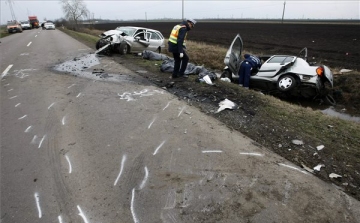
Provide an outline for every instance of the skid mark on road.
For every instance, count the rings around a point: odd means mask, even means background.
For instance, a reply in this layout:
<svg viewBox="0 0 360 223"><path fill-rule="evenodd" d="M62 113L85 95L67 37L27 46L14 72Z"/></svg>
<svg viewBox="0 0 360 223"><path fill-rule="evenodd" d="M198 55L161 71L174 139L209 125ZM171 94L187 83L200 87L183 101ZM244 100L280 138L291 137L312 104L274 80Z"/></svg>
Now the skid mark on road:
<svg viewBox="0 0 360 223"><path fill-rule="evenodd" d="M139 221L136 215L135 210L135 206L134 208L135 202L135 188L133 188L132 191L131 205L130 208L134 223L138 223Z"/></svg>
<svg viewBox="0 0 360 223"><path fill-rule="evenodd" d="M145 171L145 175L143 180L140 185L139 189L142 190L144 187L147 181L149 173L147 166L146 165L144 169Z"/></svg>
<svg viewBox="0 0 360 223"><path fill-rule="evenodd" d="M153 154L154 155L156 155L159 149L163 146L166 141L165 139L155 150Z"/></svg>
<svg viewBox="0 0 360 223"><path fill-rule="evenodd" d="M125 153L122 158L120 169L120 171L114 183L114 185L115 187L118 181L119 181L120 177L122 174L125 162L127 157Z"/></svg>
<svg viewBox="0 0 360 223"><path fill-rule="evenodd" d="M34 195L36 203L36 204L38 211L38 217L41 218L42 217L42 213L40 205L40 201L38 193L36 192Z"/></svg>
<svg viewBox="0 0 360 223"><path fill-rule="evenodd" d="M69 173L72 173L72 166L69 158L66 154L65 157L69 165Z"/></svg>
<svg viewBox="0 0 360 223"><path fill-rule="evenodd" d="M80 206L78 204L77 206L79 213L78 215L80 215L85 223L88 223L88 221Z"/></svg>

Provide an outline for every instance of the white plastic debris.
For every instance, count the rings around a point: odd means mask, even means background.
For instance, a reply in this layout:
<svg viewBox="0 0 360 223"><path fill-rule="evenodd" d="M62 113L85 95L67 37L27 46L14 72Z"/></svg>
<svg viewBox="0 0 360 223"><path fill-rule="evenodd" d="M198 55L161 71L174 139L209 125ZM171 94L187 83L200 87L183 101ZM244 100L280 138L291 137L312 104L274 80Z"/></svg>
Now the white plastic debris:
<svg viewBox="0 0 360 223"><path fill-rule="evenodd" d="M302 163L303 164L301 164L304 169L309 172L311 173L315 172L313 170Z"/></svg>
<svg viewBox="0 0 360 223"><path fill-rule="evenodd" d="M292 140L292 143L296 145L302 145L305 143L301 140Z"/></svg>
<svg viewBox="0 0 360 223"><path fill-rule="evenodd" d="M320 145L316 147L318 151L322 150L324 147L324 145Z"/></svg>
<svg viewBox="0 0 360 223"><path fill-rule="evenodd" d="M207 75L203 77L203 79L207 84L212 85L213 85L213 84L209 76L210 75Z"/></svg>
<svg viewBox="0 0 360 223"><path fill-rule="evenodd" d="M221 111L226 109L230 109L232 110L236 108L236 104L233 102L227 99L224 100L220 102L219 101L219 106L220 106L218 110L214 113L217 113Z"/></svg>
<svg viewBox="0 0 360 223"><path fill-rule="evenodd" d="M351 72L353 70L347 69L342 69L341 68L340 73L344 73Z"/></svg>
<svg viewBox="0 0 360 223"><path fill-rule="evenodd" d="M317 171L320 171L321 167L324 167L326 165L320 164L316 166L313 168L313 169Z"/></svg>
<svg viewBox="0 0 360 223"><path fill-rule="evenodd" d="M333 178L340 178L343 176L333 173L332 173L328 175L330 176L328 177Z"/></svg>
<svg viewBox="0 0 360 223"><path fill-rule="evenodd" d="M220 78L221 81L227 82L231 82L232 81L228 78Z"/></svg>

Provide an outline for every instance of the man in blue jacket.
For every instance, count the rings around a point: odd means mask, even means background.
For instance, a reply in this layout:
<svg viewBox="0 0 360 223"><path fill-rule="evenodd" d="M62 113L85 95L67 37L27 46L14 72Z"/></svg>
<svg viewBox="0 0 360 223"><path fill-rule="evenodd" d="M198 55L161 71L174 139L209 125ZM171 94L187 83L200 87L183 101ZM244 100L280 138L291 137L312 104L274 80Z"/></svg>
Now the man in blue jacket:
<svg viewBox="0 0 360 223"><path fill-rule="evenodd" d="M170 51L173 55L174 59L174 69L172 74L172 78L183 77L189 77L183 73L185 72L189 59L188 55L186 53L186 40L187 32L194 28L196 21L193 19L186 19L188 20L184 21L180 24L175 26L172 30L169 38L168 47L169 53Z"/></svg>
<svg viewBox="0 0 360 223"><path fill-rule="evenodd" d="M251 73L255 71L256 72L261 66L261 60L257 57L253 55L245 54L244 57L245 58L241 64L240 66L239 73L239 85L245 87L245 88L249 88L249 85Z"/></svg>

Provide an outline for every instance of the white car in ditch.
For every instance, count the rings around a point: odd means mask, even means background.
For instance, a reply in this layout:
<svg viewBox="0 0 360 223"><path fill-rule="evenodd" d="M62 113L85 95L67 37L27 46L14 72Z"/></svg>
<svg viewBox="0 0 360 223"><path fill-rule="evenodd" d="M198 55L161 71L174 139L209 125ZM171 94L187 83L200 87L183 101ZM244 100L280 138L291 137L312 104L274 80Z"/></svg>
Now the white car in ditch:
<svg viewBox="0 0 360 223"><path fill-rule="evenodd" d="M145 50L157 52L161 53L161 51L165 46L165 40L163 36L160 31L155 30L147 28L130 26L120 26L114 30L110 30L103 33L99 35L100 39L96 43L97 53L105 53L114 52L122 54L120 55L131 53L140 53Z"/></svg>

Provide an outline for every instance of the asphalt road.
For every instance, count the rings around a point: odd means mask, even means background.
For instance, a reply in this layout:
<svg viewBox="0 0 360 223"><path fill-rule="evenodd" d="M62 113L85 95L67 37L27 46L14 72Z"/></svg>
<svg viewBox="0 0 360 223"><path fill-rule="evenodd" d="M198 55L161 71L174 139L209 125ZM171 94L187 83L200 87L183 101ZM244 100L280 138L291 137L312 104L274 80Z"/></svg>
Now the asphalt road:
<svg viewBox="0 0 360 223"><path fill-rule="evenodd" d="M115 222L169 222L173 223L192 222L360 222L360 202L350 197L334 186L320 180L311 174L264 148L260 148L249 139L215 120L162 89L155 87L134 72L106 57L95 57L92 50L58 30L50 31L38 29L12 35L1 39L0 47L1 89L1 223L56 222L63 223L76 222Z"/></svg>

